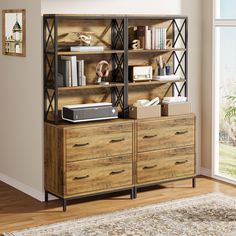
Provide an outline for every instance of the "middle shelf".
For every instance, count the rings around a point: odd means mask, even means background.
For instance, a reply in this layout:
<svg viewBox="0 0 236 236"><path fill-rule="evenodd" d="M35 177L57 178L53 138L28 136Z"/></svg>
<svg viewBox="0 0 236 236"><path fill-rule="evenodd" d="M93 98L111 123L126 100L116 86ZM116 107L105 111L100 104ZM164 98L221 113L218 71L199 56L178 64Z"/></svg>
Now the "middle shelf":
<svg viewBox="0 0 236 236"><path fill-rule="evenodd" d="M72 87L60 87L59 86L58 91L69 91L73 90L90 89L106 88L117 87L123 87L124 85L124 83L109 83L111 84L104 85L94 84L82 86ZM168 83L185 82L187 81L185 79L180 79L176 80L162 80L154 81L148 82L150 81L139 82L133 83L135 82L131 82L128 84L131 88L132 86L155 85Z"/></svg>

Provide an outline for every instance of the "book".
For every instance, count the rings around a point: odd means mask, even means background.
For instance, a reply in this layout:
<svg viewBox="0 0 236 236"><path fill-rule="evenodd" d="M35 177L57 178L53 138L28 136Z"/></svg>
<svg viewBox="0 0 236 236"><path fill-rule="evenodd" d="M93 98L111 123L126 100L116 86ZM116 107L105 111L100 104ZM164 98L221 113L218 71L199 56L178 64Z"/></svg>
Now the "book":
<svg viewBox="0 0 236 236"><path fill-rule="evenodd" d="M164 76L159 75L158 76L154 76L153 75L152 80L179 80L182 78L180 76L176 75L162 75Z"/></svg>
<svg viewBox="0 0 236 236"><path fill-rule="evenodd" d="M60 59L58 62L58 71L63 77L63 86L70 87L71 85L71 61L67 59Z"/></svg>
<svg viewBox="0 0 236 236"><path fill-rule="evenodd" d="M77 77L78 79L77 74L77 60L76 56L71 56L70 61L71 59L71 86L74 87L78 86L78 82Z"/></svg>
<svg viewBox="0 0 236 236"><path fill-rule="evenodd" d="M77 69L76 56L62 56L60 60L58 61L63 61L60 63L64 63L66 64L64 65L62 64L60 65L59 63L59 66L58 71L62 70L63 73L60 73L63 75L65 82L65 86L68 87L78 86L77 77ZM66 65L66 68L67 69L63 68ZM66 73L65 74L65 69L66 71Z"/></svg>
<svg viewBox="0 0 236 236"><path fill-rule="evenodd" d="M146 26L137 26L137 37L140 41L140 48L143 48L144 50L145 46L146 31Z"/></svg>
<svg viewBox="0 0 236 236"><path fill-rule="evenodd" d="M104 46L72 46L71 48L70 46L70 50L73 52L91 52L104 51Z"/></svg>
<svg viewBox="0 0 236 236"><path fill-rule="evenodd" d="M145 48L146 50L150 50L152 47L151 48L152 44L151 46L152 43L151 32L150 28L149 30L147 25L145 29L146 30L145 37Z"/></svg>
<svg viewBox="0 0 236 236"><path fill-rule="evenodd" d="M157 49L155 48L156 46L156 29L157 28L153 27L151 29L151 49Z"/></svg>
<svg viewBox="0 0 236 236"><path fill-rule="evenodd" d="M166 40L167 42L166 35L166 28L162 28L158 27L155 30L155 36L154 49L166 49Z"/></svg>
<svg viewBox="0 0 236 236"><path fill-rule="evenodd" d="M77 60L77 73L78 77L77 75L78 86L85 86L86 84L86 79L84 73L84 60Z"/></svg>

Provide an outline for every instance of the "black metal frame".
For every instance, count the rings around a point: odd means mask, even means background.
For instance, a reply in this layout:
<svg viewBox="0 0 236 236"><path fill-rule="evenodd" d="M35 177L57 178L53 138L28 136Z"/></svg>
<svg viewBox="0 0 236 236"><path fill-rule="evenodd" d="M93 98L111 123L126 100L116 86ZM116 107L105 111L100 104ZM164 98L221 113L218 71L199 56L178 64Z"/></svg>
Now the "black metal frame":
<svg viewBox="0 0 236 236"><path fill-rule="evenodd" d="M78 200L84 198L99 196L107 194L119 192L123 192L129 190L130 192L130 199L135 199L137 196L137 192L135 192L135 187L130 187L128 188L124 188L116 190L109 191L105 191L101 193L86 194L84 195L74 197L66 198L60 196L56 194L46 190L45 193L45 202L47 203L49 201L49 197L48 195L50 194L60 199L62 202L63 211L65 212L66 210L68 201L74 200Z"/></svg>
<svg viewBox="0 0 236 236"><path fill-rule="evenodd" d="M88 197L92 197L99 196L107 194L119 192L123 192L129 190L130 192L130 199L132 199L132 200L137 198L138 189L141 189L145 187L157 186L163 184L171 182L173 182L171 179L170 181L156 182L158 183L147 184L126 188L115 190L109 191L105 191L101 193L86 194L84 195L73 197L68 198L64 198L60 196L49 191L46 191L45 189L45 202L47 203L49 200L48 195L50 194L60 199L62 202L63 211L65 212L67 208L67 205L68 201L75 200L77 200ZM192 179L192 188L195 188L196 186L196 176L193 177L183 178L175 180L176 181L180 181L185 180Z"/></svg>

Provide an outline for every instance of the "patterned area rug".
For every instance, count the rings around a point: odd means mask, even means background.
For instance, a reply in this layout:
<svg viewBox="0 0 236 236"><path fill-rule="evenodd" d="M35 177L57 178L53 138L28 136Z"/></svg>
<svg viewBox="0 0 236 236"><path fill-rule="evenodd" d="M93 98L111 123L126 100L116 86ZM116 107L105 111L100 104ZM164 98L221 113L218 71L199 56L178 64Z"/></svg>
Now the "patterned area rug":
<svg viewBox="0 0 236 236"><path fill-rule="evenodd" d="M91 217L32 228L21 231L9 233L3 235L24 236L104 236L170 236L180 235L187 236L193 235L198 236L220 236L225 235L236 236L236 198L228 197L218 193L213 193L211 194L203 195L196 197L177 200L159 204L126 210L109 214Z"/></svg>

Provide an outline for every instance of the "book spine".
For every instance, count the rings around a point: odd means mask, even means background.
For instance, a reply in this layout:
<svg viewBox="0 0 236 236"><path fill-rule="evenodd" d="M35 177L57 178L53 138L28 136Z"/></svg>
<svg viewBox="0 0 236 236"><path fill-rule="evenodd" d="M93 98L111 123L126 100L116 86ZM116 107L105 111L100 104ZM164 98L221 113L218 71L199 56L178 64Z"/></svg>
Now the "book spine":
<svg viewBox="0 0 236 236"><path fill-rule="evenodd" d="M153 27L151 29L151 49L155 49L156 34L156 29L157 28Z"/></svg>
<svg viewBox="0 0 236 236"><path fill-rule="evenodd" d="M68 87L71 87L72 85L72 69L71 60L69 60L68 63Z"/></svg>
<svg viewBox="0 0 236 236"><path fill-rule="evenodd" d="M151 48L151 30L148 29L148 26L146 26L146 31L145 36L146 34L145 41L145 48L146 50L150 50Z"/></svg>
<svg viewBox="0 0 236 236"><path fill-rule="evenodd" d="M145 36L146 32L146 26L137 26L137 37L140 41L140 48L143 48L144 50L145 46L145 42L146 34Z"/></svg>
<svg viewBox="0 0 236 236"><path fill-rule="evenodd" d="M77 60L76 64L77 62L77 80L78 86L81 86L79 74L80 73L79 70L79 61Z"/></svg>
<svg viewBox="0 0 236 236"><path fill-rule="evenodd" d="M165 27L164 29L164 33L163 44L163 48L166 49L167 33L167 29Z"/></svg>
<svg viewBox="0 0 236 236"><path fill-rule="evenodd" d="M82 81L82 85L85 86L86 86L86 81L84 73L84 60L82 60L81 63L81 68L82 74L81 72Z"/></svg>
<svg viewBox="0 0 236 236"><path fill-rule="evenodd" d="M74 87L78 86L77 79L77 65L76 56L71 56L71 62L72 76L71 75L72 79L72 86Z"/></svg>

